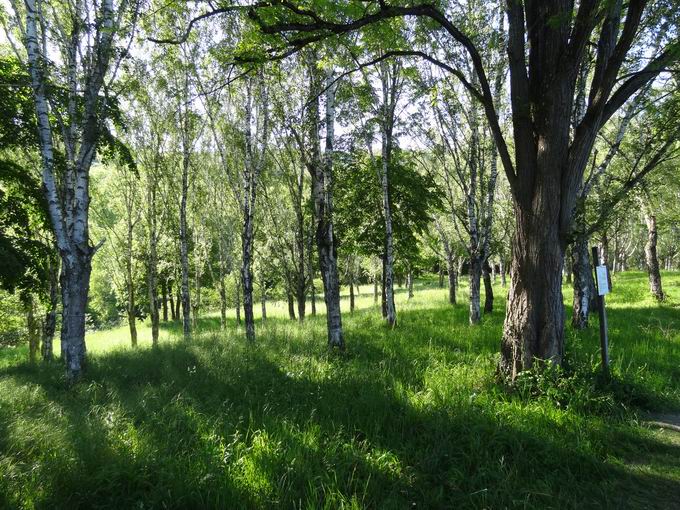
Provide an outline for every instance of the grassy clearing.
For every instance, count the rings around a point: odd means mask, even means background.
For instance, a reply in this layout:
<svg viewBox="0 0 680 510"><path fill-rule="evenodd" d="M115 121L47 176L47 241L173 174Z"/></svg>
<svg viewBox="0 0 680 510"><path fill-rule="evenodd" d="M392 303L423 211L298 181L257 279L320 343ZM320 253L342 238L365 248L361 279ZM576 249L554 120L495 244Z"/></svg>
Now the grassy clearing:
<svg viewBox="0 0 680 510"><path fill-rule="evenodd" d="M647 298L645 276L639 273L616 275L609 310L615 379L609 383L599 381L597 328L578 334L570 332L565 378L550 372L526 375L512 394L494 382L504 304L502 288L496 287L498 310L476 328L468 327L466 304L451 308L446 302L446 291L426 282L417 287L415 299L407 302L404 291L398 294L399 326L393 331L386 330L369 294L359 298L359 311L344 316L348 353L331 354L324 348L324 316L313 317L302 325L286 320L284 306L270 306L266 323L258 323L258 343L248 347L233 322L224 333L215 317L204 318L194 341L180 341L178 325L165 325L159 350L149 349L148 328L140 329L141 348L131 351L125 327L88 336L91 359L86 381L70 391L65 390L60 366L28 365L21 350L0 352L0 506L34 508L262 508L275 507L294 508L671 508L680 500L680 440L671 432L652 431L639 426L639 416L647 410L680 411L680 274L664 274L669 302L659 306Z"/></svg>

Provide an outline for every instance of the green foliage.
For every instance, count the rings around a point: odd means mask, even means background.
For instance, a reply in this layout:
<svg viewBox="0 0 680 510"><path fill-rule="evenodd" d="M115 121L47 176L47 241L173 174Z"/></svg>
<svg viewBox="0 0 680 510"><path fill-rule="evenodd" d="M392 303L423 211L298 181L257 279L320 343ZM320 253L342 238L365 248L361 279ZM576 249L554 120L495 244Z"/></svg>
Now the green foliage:
<svg viewBox="0 0 680 510"><path fill-rule="evenodd" d="M384 250L385 226L382 211L382 190L379 175L382 163L379 157L372 159L365 153L359 152L352 154L345 154L336 170L334 186L335 208L334 218L341 246L346 245L348 250L357 249L363 254L381 256ZM434 182L430 176L419 172L412 154L407 151L395 150L392 168L390 168L390 195L394 236L394 244L398 259L415 261L419 254L419 237L429 226L432 212L440 206L440 198L436 191Z"/></svg>

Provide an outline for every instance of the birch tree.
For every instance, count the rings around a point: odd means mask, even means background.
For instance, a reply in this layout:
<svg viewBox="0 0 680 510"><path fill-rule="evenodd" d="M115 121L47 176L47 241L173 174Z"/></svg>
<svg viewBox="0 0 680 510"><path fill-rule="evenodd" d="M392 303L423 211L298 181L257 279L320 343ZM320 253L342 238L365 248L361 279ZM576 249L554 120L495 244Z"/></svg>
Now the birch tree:
<svg viewBox="0 0 680 510"><path fill-rule="evenodd" d="M111 89L121 59L126 55L126 50L118 51L116 43L132 36L137 19L138 1L122 0L115 5L114 0L91 1L75 0L59 8L44 0L12 0L11 23L21 37L25 52L20 55L31 75L42 162L42 180L52 226L62 263L62 299L63 313L61 333L62 351L69 381L74 382L81 376L86 357L85 334L85 311L87 305L92 259L97 249L90 241L88 221L90 200L88 188L90 168L95 157L103 128L112 105ZM64 174L58 177L55 166L55 144L58 140L63 145L66 162ZM58 104L55 93L59 89L65 94L64 104Z"/></svg>

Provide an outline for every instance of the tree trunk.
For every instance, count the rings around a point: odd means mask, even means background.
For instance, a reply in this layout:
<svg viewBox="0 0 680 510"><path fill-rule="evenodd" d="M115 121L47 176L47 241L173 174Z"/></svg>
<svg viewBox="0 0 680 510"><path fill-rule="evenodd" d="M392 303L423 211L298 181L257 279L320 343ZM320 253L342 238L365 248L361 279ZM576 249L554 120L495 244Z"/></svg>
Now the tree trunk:
<svg viewBox="0 0 680 510"><path fill-rule="evenodd" d="M266 304L267 301L266 292L263 290L261 294L261 307L262 319L263 323L267 319Z"/></svg>
<svg viewBox="0 0 680 510"><path fill-rule="evenodd" d="M312 316L316 316L317 312L316 307L316 291L314 283L313 274L310 279L310 284L311 306L311 312Z"/></svg>
<svg viewBox="0 0 680 510"><path fill-rule="evenodd" d="M382 261L382 268L383 266L381 277L382 277L381 282L381 300L382 314L383 318L387 318L387 304L385 287L386 265L385 261L385 257L383 254Z"/></svg>
<svg viewBox="0 0 680 510"><path fill-rule="evenodd" d="M288 307L289 319L292 320L296 320L295 309L295 304L293 294L288 289L287 294L287 299Z"/></svg>
<svg viewBox="0 0 680 510"><path fill-rule="evenodd" d="M152 336L152 347L158 347L159 328L158 283L157 285L158 276L157 235L156 204L156 194L155 183L149 178L147 198L149 203L148 217L147 221L148 225L149 251L148 272L148 286L149 302ZM164 315L167 319L167 307L164 307ZM165 298L165 285L163 285L163 293Z"/></svg>
<svg viewBox="0 0 680 510"><path fill-rule="evenodd" d="M609 250L609 239L606 230L602 232L601 241L601 252L602 264L609 267L610 263Z"/></svg>
<svg viewBox="0 0 680 510"><path fill-rule="evenodd" d="M257 114L253 114L254 101L253 82L248 80L246 90L244 123L245 157L243 168L243 175L241 209L243 219L242 232L242 260L241 275L243 291L243 300L246 337L249 342L255 342L255 329L253 304L253 275L252 266L253 262L254 222L258 183L260 172L264 163L264 149L268 134L268 104L266 88L260 89L259 104L261 108ZM257 136L253 138L252 128L254 124L261 128L264 132L257 131ZM259 84L262 85L262 76L258 75Z"/></svg>
<svg viewBox="0 0 680 510"><path fill-rule="evenodd" d="M61 334L61 351L65 364L69 383L74 383L80 378L85 367L86 356L85 333L85 323L89 289L89 280L91 272L91 266L92 248L84 253L80 251L62 254L62 271L61 276L62 304L63 312Z"/></svg>
<svg viewBox="0 0 680 510"><path fill-rule="evenodd" d="M564 310L561 287L564 251L557 226L557 213L552 218L547 214L535 214L534 210L526 213L516 205L516 230L512 243L511 277L501 350L500 371L513 382L521 370L532 368L535 358L561 364L564 348ZM547 205L555 202L545 201L543 205ZM554 206L550 211L556 213Z"/></svg>
<svg viewBox="0 0 680 510"><path fill-rule="evenodd" d="M373 290L374 304L377 304L378 300L378 282L377 275L373 275Z"/></svg>
<svg viewBox="0 0 680 510"><path fill-rule="evenodd" d="M226 276L222 274L220 270L219 292L220 298L220 326L223 331L226 327L226 321L227 299L226 284L225 280Z"/></svg>
<svg viewBox="0 0 680 510"><path fill-rule="evenodd" d="M476 255L470 260L469 275L469 323L473 325L479 324L481 317L481 288L482 266L482 262Z"/></svg>
<svg viewBox="0 0 680 510"><path fill-rule="evenodd" d="M324 161L321 160L319 137L319 93L321 85L318 73L317 62L310 64L310 105L308 109L309 119L309 139L312 153L308 159L308 169L312 179L311 191L313 200L316 225L315 233L320 269L322 276L326 309L328 344L331 348L336 347L343 351L345 347L342 326L340 303L340 288L337 261L337 250L334 236L332 194L332 181L334 144L335 94L337 85L334 81L332 71L327 74L325 91L326 107L326 147Z"/></svg>
<svg viewBox="0 0 680 510"><path fill-rule="evenodd" d="M243 293L243 299L244 319L246 331L246 337L249 342L255 342L255 327L254 322L253 299L252 262L251 258L252 252L253 231L252 218L244 226L241 277Z"/></svg>
<svg viewBox="0 0 680 510"><path fill-rule="evenodd" d="M27 317L27 326L29 350L29 360L31 364L36 363L39 349L40 338L39 331L39 322L36 318L35 313L35 301L32 295L29 295L25 305Z"/></svg>
<svg viewBox="0 0 680 510"><path fill-rule="evenodd" d="M440 260L439 263L438 273L439 283L439 288L443 288L444 286L444 276L443 265Z"/></svg>
<svg viewBox="0 0 680 510"><path fill-rule="evenodd" d="M648 234L647 238L647 242L645 246L645 259L648 273L651 295L658 301L663 301L665 297L662 287L661 278L657 253L657 240L658 236L657 231L656 216L649 211L645 211L645 220L647 227Z"/></svg>
<svg viewBox="0 0 680 510"><path fill-rule="evenodd" d="M49 259L49 303L43 325L41 353L43 361L52 361L53 357L53 340L56 329L58 300L59 284L58 286L59 260L56 256L51 255Z"/></svg>
<svg viewBox="0 0 680 510"><path fill-rule="evenodd" d="M161 285L162 297L162 305L163 321L166 322L168 321L168 301L167 282L164 278Z"/></svg>
<svg viewBox="0 0 680 510"><path fill-rule="evenodd" d="M191 306L189 282L188 235L187 228L187 210L189 167L189 158L188 147L185 147L183 158L182 178L180 212L180 253L181 275L181 299L183 330L183 336L185 340L189 340L191 333Z"/></svg>
<svg viewBox="0 0 680 510"><path fill-rule="evenodd" d="M397 319L394 295L394 265L393 230L390 191L390 169L392 161L393 143L393 133L397 93L398 69L396 62L392 67L392 73L390 73L390 67L384 60L380 65L380 73L382 85L381 126L381 172L382 204L385 229L384 276L385 302L386 320L390 327L396 326Z"/></svg>
<svg viewBox="0 0 680 510"><path fill-rule="evenodd" d="M241 288L240 281L237 281L235 286L236 292L235 308L237 325L241 325L242 321L241 320Z"/></svg>
<svg viewBox="0 0 680 510"><path fill-rule="evenodd" d="M304 175L304 167L297 176L294 202L296 217L295 242L296 242L298 260L296 270L296 297L298 309L298 318L300 322L304 321L306 310L307 276L306 266L305 239L305 230L303 209Z"/></svg>
<svg viewBox="0 0 680 510"><path fill-rule="evenodd" d="M501 286L505 288L507 284L506 275L506 265L503 257L502 259L501 257L500 262Z"/></svg>
<svg viewBox="0 0 680 510"><path fill-rule="evenodd" d="M489 265L488 259L483 265L482 272L483 270L483 277L485 292L485 296L484 313L489 313L493 312L493 301L494 299L492 282L490 272L491 274L492 269Z"/></svg>
<svg viewBox="0 0 680 510"><path fill-rule="evenodd" d="M451 305L455 305L457 301L456 296L456 288L457 284L456 277L456 270L453 256L452 252L447 253L447 270L448 276L449 294L449 302Z"/></svg>
<svg viewBox="0 0 680 510"><path fill-rule="evenodd" d="M409 264L408 271L407 279L408 293L408 298L409 300L413 298L414 297L413 286L413 272L411 267Z"/></svg>
<svg viewBox="0 0 680 510"><path fill-rule="evenodd" d="M575 329L583 329L588 327L589 320L589 316L591 309L596 302L595 292L596 292L589 253L588 238L579 235L571 249L574 294L573 295L573 303L572 326Z"/></svg>
<svg viewBox="0 0 680 510"><path fill-rule="evenodd" d="M351 276L350 275L349 286L350 306L350 312L353 313L355 309L355 298L353 281Z"/></svg>
<svg viewBox="0 0 680 510"><path fill-rule="evenodd" d="M177 315L175 305L175 301L173 295L173 286L171 282L169 286L169 291L168 295L170 312L171 316L171 320L173 321L177 320Z"/></svg>

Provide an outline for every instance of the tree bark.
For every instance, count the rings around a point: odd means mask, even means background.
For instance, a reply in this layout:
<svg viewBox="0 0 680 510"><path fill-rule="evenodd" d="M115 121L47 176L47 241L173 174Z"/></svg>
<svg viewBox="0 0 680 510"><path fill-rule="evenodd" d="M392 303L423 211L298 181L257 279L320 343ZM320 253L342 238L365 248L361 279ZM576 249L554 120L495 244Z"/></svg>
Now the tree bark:
<svg viewBox="0 0 680 510"><path fill-rule="evenodd" d="M262 322L266 321L267 317L266 305L267 301L266 292L264 289L261 294L261 304Z"/></svg>
<svg viewBox="0 0 680 510"><path fill-rule="evenodd" d="M552 214L538 214L516 207L516 230L512 243L511 277L501 350L501 372L514 381L519 372L532 367L535 359L561 363L564 350L564 310L561 291L564 250L562 242L559 238L559 230L556 226L559 207L554 207L555 200L543 200L544 205L552 204Z"/></svg>
<svg viewBox="0 0 680 510"><path fill-rule="evenodd" d="M413 286L413 272L411 267L409 263L407 279L408 294L408 298L409 300L413 298L414 297Z"/></svg>
<svg viewBox="0 0 680 510"><path fill-rule="evenodd" d="M168 295L170 312L171 316L171 320L173 321L177 320L177 316L173 291L173 286L174 286L170 280L169 287L169 291Z"/></svg>
<svg viewBox="0 0 680 510"><path fill-rule="evenodd" d="M447 267L449 291L449 302L451 305L455 305L457 301L456 296L457 276L453 254L450 250L447 254Z"/></svg>
<svg viewBox="0 0 680 510"><path fill-rule="evenodd" d="M479 324L481 320L481 288L482 266L482 262L479 257L475 256L470 260L469 275L469 290L470 294L469 299L469 323L473 325Z"/></svg>
<svg viewBox="0 0 680 510"><path fill-rule="evenodd" d="M237 281L235 287L236 291L235 306L236 317L237 325L240 326L242 322L241 315L241 288L240 281Z"/></svg>
<svg viewBox="0 0 680 510"><path fill-rule="evenodd" d="M507 284L506 275L506 265L504 260L505 259L501 257L500 262L501 286L505 288Z"/></svg>
<svg viewBox="0 0 680 510"><path fill-rule="evenodd" d="M247 83L246 88L244 133L245 145L245 158L243 170L243 178L241 204L241 209L243 220L241 240L242 240L242 259L241 276L243 291L243 302L246 337L249 342L255 342L255 330L253 306L253 277L252 264L254 236L254 219L259 177L264 164L266 143L268 139L269 127L268 106L268 96L263 77L260 72L257 78L260 95L257 113L252 112L256 105L253 92L254 84L251 78ZM255 137L253 137L252 128L253 123L258 129Z"/></svg>
<svg viewBox="0 0 680 510"><path fill-rule="evenodd" d="M287 293L287 299L288 307L289 319L294 321L295 319L296 321L295 307L295 303L293 293L288 290Z"/></svg>
<svg viewBox="0 0 680 510"><path fill-rule="evenodd" d="M24 37L35 107L42 164L43 189L52 228L62 261L62 295L63 313L61 341L68 382L72 383L80 379L85 363L85 323L92 258L97 248L90 246L88 218L89 214L89 173L99 140L101 123L106 115L105 101L100 99L100 93L112 54L113 40L116 32L112 0L102 0L92 21L96 29L96 37L86 41L80 23L74 23L61 42L65 47L65 73L68 83L64 88L67 112L61 123L66 160L65 170L61 180L61 193L59 193L54 164L53 131L47 93L46 60L50 54L47 37L39 37L38 26L44 29L44 21L36 0L24 0L26 18ZM84 70L84 87L78 89L78 51L86 51L92 56ZM82 110L77 112L76 104L82 103Z"/></svg>
<svg viewBox="0 0 680 510"><path fill-rule="evenodd" d="M489 313L493 312L493 303L494 299L492 282L490 273L492 268L489 265L488 258L483 265L482 271L483 275L483 279L485 291L485 296L484 313Z"/></svg>
<svg viewBox="0 0 680 510"><path fill-rule="evenodd" d="M158 230L156 218L156 184L150 175L147 184L148 185L147 200L149 201L147 215L147 226L149 230L149 260L148 275L149 297L149 309L151 320L151 344L154 348L158 346L158 331L159 327L158 306ZM168 309L165 305L165 285L163 285L163 314L166 320L168 316Z"/></svg>
<svg viewBox="0 0 680 510"><path fill-rule="evenodd" d="M355 298L353 280L351 275L350 274L349 285L350 309L350 313L353 313L355 309Z"/></svg>
<svg viewBox="0 0 680 510"><path fill-rule="evenodd" d="M397 322L396 309L394 295L394 245L390 190L390 171L392 159L394 139L393 135L395 120L395 112L399 95L402 87L400 62L396 61L391 62L381 61L380 66L380 77L382 89L382 100L380 116L381 136L381 171L380 176L381 180L383 215L385 227L384 276L385 302L386 319L389 327L395 327Z"/></svg>
<svg viewBox="0 0 680 510"><path fill-rule="evenodd" d="M645 220L648 234L645 249L645 259L648 273L651 295L658 301L663 301L665 297L662 287L661 277L659 267L659 263L657 253L657 238L658 240L656 217L651 211L645 209Z"/></svg>
<svg viewBox="0 0 680 510"><path fill-rule="evenodd" d="M309 66L310 85L309 90L310 97L307 120L308 130L309 154L306 154L306 164L312 179L311 191L316 225L315 234L320 268L324 290L324 300L326 305L327 339L329 347L344 350L345 347L341 320L339 275L337 264L337 251L334 235L333 219L332 182L334 148L335 96L337 85L333 79L333 73L329 72L326 78L326 85L324 94L326 106L325 118L326 134L325 154L322 162L319 138L320 115L319 98L322 90L317 61L313 60Z"/></svg>
<svg viewBox="0 0 680 510"><path fill-rule="evenodd" d="M163 321L166 322L168 321L168 301L167 284L167 280L163 279L161 287L162 295L162 305Z"/></svg>
<svg viewBox="0 0 680 510"><path fill-rule="evenodd" d="M48 309L46 313L43 325L41 353L43 361L52 361L53 357L53 340L56 329L58 300L59 284L58 286L59 270L59 259L56 255L50 255L49 262L49 298Z"/></svg>
<svg viewBox="0 0 680 510"><path fill-rule="evenodd" d="M180 236L179 234L180 248L181 282L181 297L183 336L186 341L191 337L191 303L189 283L188 233L187 216L187 204L189 184L190 155L188 142L183 140L182 175L180 213Z"/></svg>
<svg viewBox="0 0 680 510"><path fill-rule="evenodd" d="M65 362L67 373L67 378L70 383L74 383L80 378L85 367L86 359L85 330L85 313L87 306L91 268L92 249L83 253L79 251L62 255L62 268L61 279L63 316L62 314L61 345L62 358Z"/></svg>
<svg viewBox="0 0 680 510"><path fill-rule="evenodd" d="M127 223L126 254L125 265L127 293L127 314L131 343L132 348L137 348L138 340L136 322L136 299L133 275L133 255L132 248L134 223L132 219L132 198L126 198L127 214Z"/></svg>
<svg viewBox="0 0 680 510"><path fill-rule="evenodd" d="M441 261L439 261L438 266L438 280L439 288L443 288L444 286L444 276L443 265Z"/></svg>
<svg viewBox="0 0 680 510"><path fill-rule="evenodd" d="M29 360L31 364L36 364L40 341L39 326L39 322L36 317L35 312L35 301L32 295L29 295L25 303L26 313L26 322L28 335L29 353Z"/></svg>
<svg viewBox="0 0 680 510"><path fill-rule="evenodd" d="M571 251L573 279L573 302L572 325L573 329L583 329L588 327L590 311L596 301L595 291L596 292L592 271L588 238L583 236L579 236L573 245Z"/></svg>

